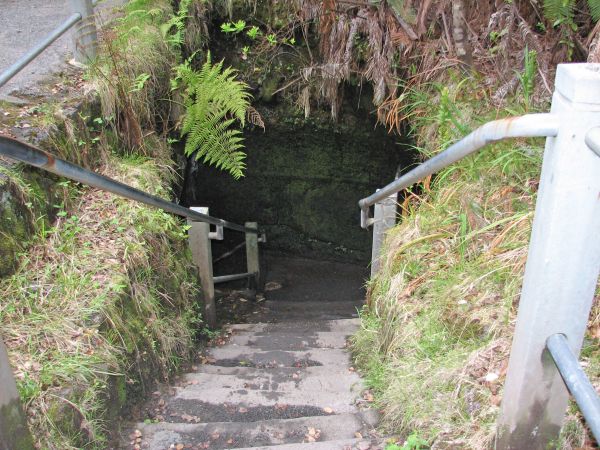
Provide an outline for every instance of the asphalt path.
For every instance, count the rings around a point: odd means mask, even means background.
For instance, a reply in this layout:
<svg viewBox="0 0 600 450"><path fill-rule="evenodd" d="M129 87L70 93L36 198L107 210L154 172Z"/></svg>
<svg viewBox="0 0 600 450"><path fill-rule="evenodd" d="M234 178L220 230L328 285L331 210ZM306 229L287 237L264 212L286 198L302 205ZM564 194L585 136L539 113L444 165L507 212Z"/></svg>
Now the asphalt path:
<svg viewBox="0 0 600 450"><path fill-rule="evenodd" d="M47 35L62 22L72 14L68 0L0 0L0 72L7 68ZM68 31L43 52L10 81L0 89L0 98L13 93L34 94L38 83L50 75L63 71L72 57L72 31ZM112 9L116 5L123 2L118 0L108 0L100 3L98 10L102 15Z"/></svg>

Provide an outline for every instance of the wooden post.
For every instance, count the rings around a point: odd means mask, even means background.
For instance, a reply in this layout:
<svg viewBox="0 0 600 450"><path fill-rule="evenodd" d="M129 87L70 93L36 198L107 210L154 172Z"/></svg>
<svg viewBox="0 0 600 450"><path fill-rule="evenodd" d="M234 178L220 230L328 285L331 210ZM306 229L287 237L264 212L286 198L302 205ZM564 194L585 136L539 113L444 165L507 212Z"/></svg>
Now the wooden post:
<svg viewBox="0 0 600 450"><path fill-rule="evenodd" d="M248 273L255 273L256 288L258 292L262 290L262 286L260 270L259 258L258 233L246 233L246 246L247 268ZM245 225L248 228L258 229L257 222L246 222Z"/></svg>
<svg viewBox="0 0 600 450"><path fill-rule="evenodd" d="M215 296L213 277L213 266L210 236L210 224L203 222L188 220L188 223L191 227L188 233L190 249L191 247L193 261L198 268L198 273L200 278L204 301L204 319L210 328L215 328L217 323L216 315ZM206 207L191 207L192 210L208 215L210 210Z"/></svg>
<svg viewBox="0 0 600 450"><path fill-rule="evenodd" d="M4 344L0 338L0 450L33 450L34 448L32 437L29 431L25 414L21 404L15 381Z"/></svg>

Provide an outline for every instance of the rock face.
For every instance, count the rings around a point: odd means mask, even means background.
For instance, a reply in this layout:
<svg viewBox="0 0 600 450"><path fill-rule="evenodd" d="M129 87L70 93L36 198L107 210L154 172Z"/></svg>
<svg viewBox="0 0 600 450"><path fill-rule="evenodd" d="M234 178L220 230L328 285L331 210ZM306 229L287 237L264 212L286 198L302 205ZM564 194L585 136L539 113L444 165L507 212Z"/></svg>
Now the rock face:
<svg viewBox="0 0 600 450"><path fill-rule="evenodd" d="M279 271L269 275L273 283L280 283L281 288L268 293L260 323L230 325L225 327L226 340L209 350L202 363L183 376L179 383L153 400L146 410L146 422L136 424L127 434L122 448L175 449L275 449L279 450L310 449L379 449L371 434L379 416L362 398L363 384L359 376L351 367L350 356L346 348L347 338L360 326L356 308L359 303L362 267L354 266L354 277L347 278L352 269L335 264L299 259L281 258L271 263L278 263ZM328 299L323 299L323 294L312 299L304 296L306 285L311 282L318 286L321 280L332 279ZM345 280L347 285L344 298L336 297L336 286ZM280 278L287 270L294 270L294 275ZM312 270L313 263L320 271Z"/></svg>

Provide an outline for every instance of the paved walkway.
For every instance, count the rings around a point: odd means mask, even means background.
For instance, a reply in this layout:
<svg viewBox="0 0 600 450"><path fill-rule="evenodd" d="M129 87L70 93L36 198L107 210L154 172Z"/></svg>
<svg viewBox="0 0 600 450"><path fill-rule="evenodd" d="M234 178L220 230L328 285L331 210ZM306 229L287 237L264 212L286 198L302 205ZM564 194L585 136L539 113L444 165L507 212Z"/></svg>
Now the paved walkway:
<svg viewBox="0 0 600 450"><path fill-rule="evenodd" d="M40 41L63 21L71 15L69 0L0 0L0 72L7 68L25 53L34 45ZM19 91L26 95L36 94L36 85L50 75L60 72L65 69L67 62L71 57L72 43L71 33L69 30L3 87L0 87L0 100L10 94ZM99 11L108 11L116 5L121 4L123 0L108 0L100 3Z"/></svg>

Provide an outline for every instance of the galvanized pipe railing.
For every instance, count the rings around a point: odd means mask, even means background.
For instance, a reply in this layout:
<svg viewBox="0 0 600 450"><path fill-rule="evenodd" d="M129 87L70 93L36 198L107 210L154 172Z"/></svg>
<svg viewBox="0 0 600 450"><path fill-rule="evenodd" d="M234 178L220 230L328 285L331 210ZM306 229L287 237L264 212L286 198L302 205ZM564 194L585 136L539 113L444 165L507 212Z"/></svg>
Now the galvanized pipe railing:
<svg viewBox="0 0 600 450"><path fill-rule="evenodd" d="M241 232L258 234L258 230L206 215L188 208L152 195L102 175L96 173L56 157L49 153L25 143L5 136L0 136L0 155L47 171L84 184L113 193L120 196L162 209L170 213L187 218L193 221L199 221Z"/></svg>
<svg viewBox="0 0 600 450"><path fill-rule="evenodd" d="M257 274L246 272L248 273L232 274L228 275L214 276L213 279L213 283L216 284L224 283L233 281L242 280L255 277L256 275Z"/></svg>
<svg viewBox="0 0 600 450"><path fill-rule="evenodd" d="M595 389L582 369L580 363L570 348L569 343L565 335L561 334L554 334L547 339L546 344L548 351L552 357L561 376L569 391L574 398L597 442L600 442L600 399Z"/></svg>
<svg viewBox="0 0 600 450"><path fill-rule="evenodd" d="M204 318L209 327L213 328L217 325L214 291L214 284L244 279L254 279L253 287L260 289L260 272L258 243L266 240L265 236L258 237L259 230L257 224L249 222L244 226L209 216L207 208L188 208L152 195L105 176L100 175L54 156L47 152L12 138L0 136L0 156L29 165L72 180L93 187L187 218L190 225L189 240L194 262L197 267L204 298ZM0 341L0 408L0 436L3 440L0 444L0 448L33 449L31 437L16 390L15 383L1 338ZM223 239L223 228L244 232L248 273L229 275L214 277L212 271L211 239ZM217 225L217 232L210 232L210 224ZM2 447L2 443L8 446Z"/></svg>

